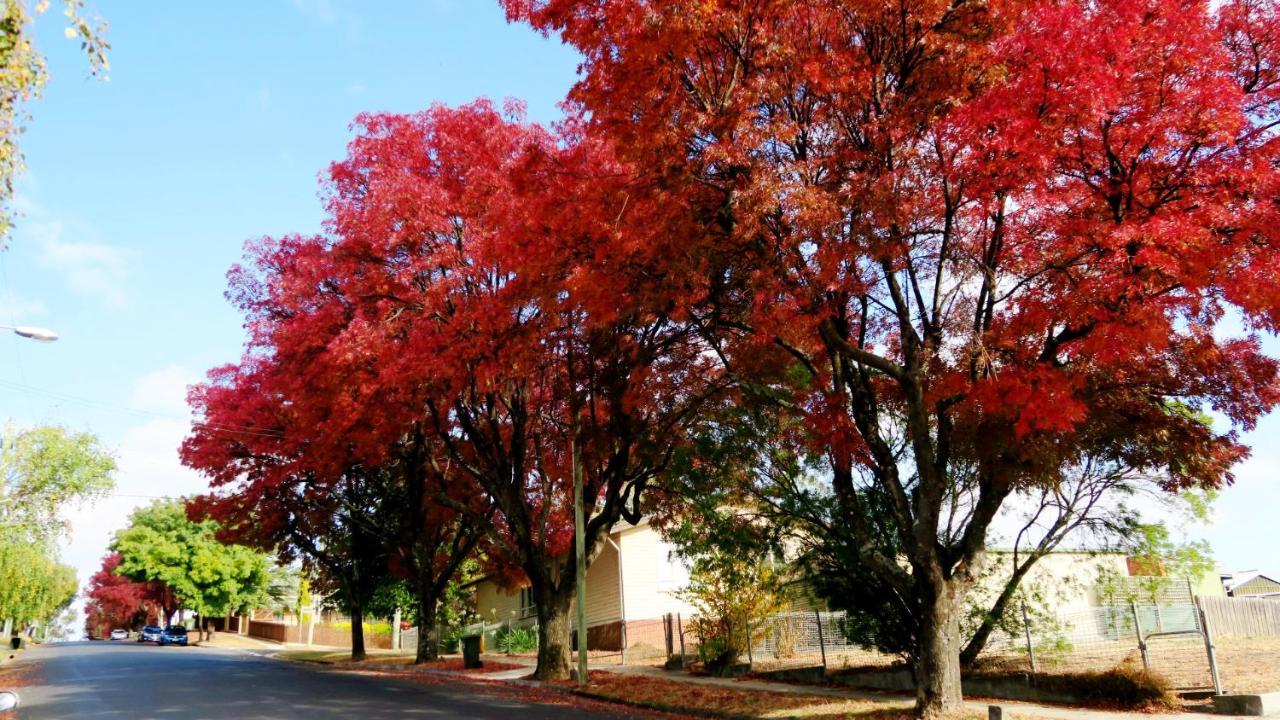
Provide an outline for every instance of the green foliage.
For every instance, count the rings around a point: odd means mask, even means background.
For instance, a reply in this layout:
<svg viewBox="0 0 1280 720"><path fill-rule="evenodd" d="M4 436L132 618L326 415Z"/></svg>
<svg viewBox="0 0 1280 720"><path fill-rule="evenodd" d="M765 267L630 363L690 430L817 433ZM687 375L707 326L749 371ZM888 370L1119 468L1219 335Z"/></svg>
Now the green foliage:
<svg viewBox="0 0 1280 720"><path fill-rule="evenodd" d="M501 651L509 654L526 653L536 651L538 646L538 632L536 627L532 626L525 627L504 625L495 632L495 645Z"/></svg>
<svg viewBox="0 0 1280 720"><path fill-rule="evenodd" d="M0 618L11 618L20 622L47 622L66 608L74 598L78 585L74 570L57 562L56 543L66 535L67 525L61 514L67 507L95 500L109 492L114 485L115 462L92 434L72 432L57 426L39 426L20 431L7 430L0 446Z"/></svg>
<svg viewBox="0 0 1280 720"><path fill-rule="evenodd" d="M698 614L690 620L690 626L699 640L699 653L704 663L711 667L721 668L735 663L746 653L747 627L763 631L764 620L784 607L782 587L787 575L766 558L745 556L711 549L694 556L689 585L675 594L694 607Z"/></svg>
<svg viewBox="0 0 1280 720"><path fill-rule="evenodd" d="M59 426L39 426L21 431L6 430L0 453L0 526L13 542L54 543L65 535L67 528L60 512L68 506L100 499L114 487L115 461L94 435L69 431Z"/></svg>
<svg viewBox="0 0 1280 720"><path fill-rule="evenodd" d="M386 575L374 590L370 598L366 603L364 609L367 614L375 617L392 618L398 608L401 612L405 621L413 622L416 618L416 599L405 580Z"/></svg>
<svg viewBox="0 0 1280 720"><path fill-rule="evenodd" d="M268 599L268 557L243 546L224 544L215 539L216 525L211 519L197 523L188 520L183 501L158 501L133 513L129 527L117 533L111 548L123 557L117 572L136 581L160 581L169 586L185 606L203 616L220 616L229 611L244 611L261 605Z"/></svg>
<svg viewBox="0 0 1280 720"><path fill-rule="evenodd" d="M392 627L390 623L386 622L375 622L363 621L362 628L365 636L377 636L390 637L392 634ZM330 627L348 633L351 631L352 625L350 621L337 621L328 625Z"/></svg>
<svg viewBox="0 0 1280 720"><path fill-rule="evenodd" d="M477 621L478 617L475 608L475 582L484 574L477 559L471 558L462 563L458 571L446 587L444 594L438 605L436 619L447 634L450 630L458 630Z"/></svg>
<svg viewBox="0 0 1280 720"><path fill-rule="evenodd" d="M1138 525L1128 550L1138 572L1130 576L1121 576L1113 571L1102 572L1098 580L1097 588L1100 599L1105 606L1135 602L1146 604L1157 604L1160 594L1176 582L1181 583L1189 579L1194 582L1215 569L1211 549L1207 541L1177 541L1163 521ZM1198 499L1192 504L1193 512L1205 504Z"/></svg>
<svg viewBox="0 0 1280 720"><path fill-rule="evenodd" d="M58 614L70 604L76 595L78 584L74 569L57 562L51 552L39 545L16 543L0 543L0 618L10 618L20 622L45 622Z"/></svg>

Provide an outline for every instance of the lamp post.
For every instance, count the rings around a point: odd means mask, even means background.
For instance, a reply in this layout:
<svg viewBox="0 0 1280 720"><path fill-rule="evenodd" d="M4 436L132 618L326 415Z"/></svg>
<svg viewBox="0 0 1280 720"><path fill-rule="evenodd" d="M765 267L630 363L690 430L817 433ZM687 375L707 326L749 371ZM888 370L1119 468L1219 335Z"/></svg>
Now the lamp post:
<svg viewBox="0 0 1280 720"><path fill-rule="evenodd" d="M55 342L58 338L58 334L51 330L45 328L30 326L18 326L0 325L0 330L12 330L16 335L44 343Z"/></svg>

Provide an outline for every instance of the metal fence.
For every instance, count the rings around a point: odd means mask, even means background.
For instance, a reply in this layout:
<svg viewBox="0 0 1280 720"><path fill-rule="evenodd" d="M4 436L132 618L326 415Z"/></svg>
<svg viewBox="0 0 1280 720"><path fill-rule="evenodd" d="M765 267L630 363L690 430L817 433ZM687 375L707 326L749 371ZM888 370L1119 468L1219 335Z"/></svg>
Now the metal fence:
<svg viewBox="0 0 1280 720"><path fill-rule="evenodd" d="M1009 621L992 635L980 659L980 666L986 670L1052 674L1110 670L1119 666L1144 667L1166 678L1178 690L1222 688L1244 692L1255 667L1280 665L1280 600L1250 600L1231 598L1195 598L1195 602L1101 607L1049 617L1029 614L1015 606ZM761 620L729 626L729 633L755 672L805 667L822 667L828 670L886 668L902 661L902 657L869 650L850 640L849 620L844 612L801 611L777 613ZM699 636L699 618L673 613L661 618L630 619L621 625L621 648L591 649L592 664L652 664L666 661L695 662L706 639ZM533 618L508 622L476 624L465 632L484 635L486 648L501 652L496 639L504 626L536 626ZM1272 683L1270 675L1255 682Z"/></svg>
<svg viewBox="0 0 1280 720"><path fill-rule="evenodd" d="M984 652L983 661L988 667L1037 673L1058 673L1106 670L1127 664L1161 674L1177 689L1210 689L1216 686L1211 637L1199 606L1191 604L1140 606L1132 602L1129 606L1108 606L1062 615L1049 619L1030 620L1022 613L1023 622L993 635Z"/></svg>
<svg viewBox="0 0 1280 720"><path fill-rule="evenodd" d="M1181 604L1107 606L1038 620L1016 607L1013 620L993 633L980 659L984 670L1053 674L1109 670L1121 666L1146 669L1162 676L1177 690L1223 688L1215 637L1222 635L1230 650L1241 629L1280 638L1280 622L1266 622L1274 615L1280 621L1280 607L1252 608L1219 602L1212 617L1222 618L1223 628L1216 631L1200 604ZM852 641L845 612L782 612L732 629L752 669L758 671L820 666L828 670L884 668L900 662L903 658L867 649ZM677 615L668 620L672 655L696 660L702 642L697 619Z"/></svg>

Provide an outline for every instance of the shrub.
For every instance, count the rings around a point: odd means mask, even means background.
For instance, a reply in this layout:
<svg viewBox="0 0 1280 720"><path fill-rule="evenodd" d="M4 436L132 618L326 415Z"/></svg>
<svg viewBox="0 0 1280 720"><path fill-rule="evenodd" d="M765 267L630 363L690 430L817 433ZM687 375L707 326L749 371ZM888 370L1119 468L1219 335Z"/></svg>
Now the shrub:
<svg viewBox="0 0 1280 720"><path fill-rule="evenodd" d="M1108 670L1061 673L1043 673L1035 675L1035 686L1040 689L1070 693L1075 696L1080 705L1084 706L1131 710L1175 708L1179 706L1169 683L1163 676L1145 670L1139 664L1129 661ZM985 671L966 673L966 677L982 677L1019 675L1023 673L1009 670L1001 671L992 667Z"/></svg>
<svg viewBox="0 0 1280 720"><path fill-rule="evenodd" d="M392 630L390 623L382 622L366 622L362 624L365 637L378 636L391 636ZM349 633L351 629L351 621L337 621L328 625L329 627Z"/></svg>
<svg viewBox="0 0 1280 720"><path fill-rule="evenodd" d="M538 646L538 634L535 627L522 627L502 626L495 634L495 644L498 649L509 654L531 652L536 650Z"/></svg>

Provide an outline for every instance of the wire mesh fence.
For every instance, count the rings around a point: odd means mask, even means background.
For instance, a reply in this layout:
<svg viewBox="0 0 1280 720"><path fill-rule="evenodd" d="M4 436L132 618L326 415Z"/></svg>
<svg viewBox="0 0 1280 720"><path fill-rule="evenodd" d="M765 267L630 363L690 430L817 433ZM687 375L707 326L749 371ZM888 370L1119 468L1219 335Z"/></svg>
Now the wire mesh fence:
<svg viewBox="0 0 1280 720"><path fill-rule="evenodd" d="M1119 667L1145 668L1166 678L1175 690L1215 688L1214 667L1219 666L1219 688L1270 687L1280 680L1280 672L1261 672L1256 665L1280 666L1280 623L1271 623L1272 609L1226 598L1211 607L1209 602L1107 606L1053 616L1028 616L1015 607L1008 620L993 633L980 658L980 669L1046 675L1108 670ZM675 613L659 618L632 619L588 627L589 657L592 665L706 661L726 641L732 642L740 660L757 672L821 666L829 671L845 669L882 669L902 662L903 657L868 650L849 638L856 636L845 612L797 611L777 613L748 623L705 623L703 618ZM486 648L502 652L499 638L506 627L537 627L533 617L499 623L482 623L466 629L465 634L483 634ZM706 636L710 627L717 636Z"/></svg>
<svg viewBox="0 0 1280 720"><path fill-rule="evenodd" d="M983 662L987 667L1036 673L1064 673L1106 670L1127 664L1148 669L1165 677L1177 689L1213 688L1213 680L1204 627L1198 607L1192 604L1131 606L1108 606L1031 621L1004 628L993 635L984 652Z"/></svg>
<svg viewBox="0 0 1280 720"><path fill-rule="evenodd" d="M842 612L803 611L777 613L760 622L751 623L749 653L753 668L765 671L793 667L820 665L829 668L841 668L889 665L901 658L864 648L850 641L846 614Z"/></svg>
<svg viewBox="0 0 1280 720"><path fill-rule="evenodd" d="M1164 676L1175 689L1207 689L1215 686L1209 645L1200 609L1191 603L1174 605L1110 606L1030 621L1008 623L993 634L980 659L984 670L1053 674L1102 671L1125 665L1144 668ZM764 671L820 666L828 670L884 668L903 661L901 657L868 649L853 641L845 612L808 612L782 612L730 630L729 634L737 633L741 659L749 662L753 670ZM676 617L672 623L674 654L706 660L708 640L698 632L704 625L695 618Z"/></svg>

